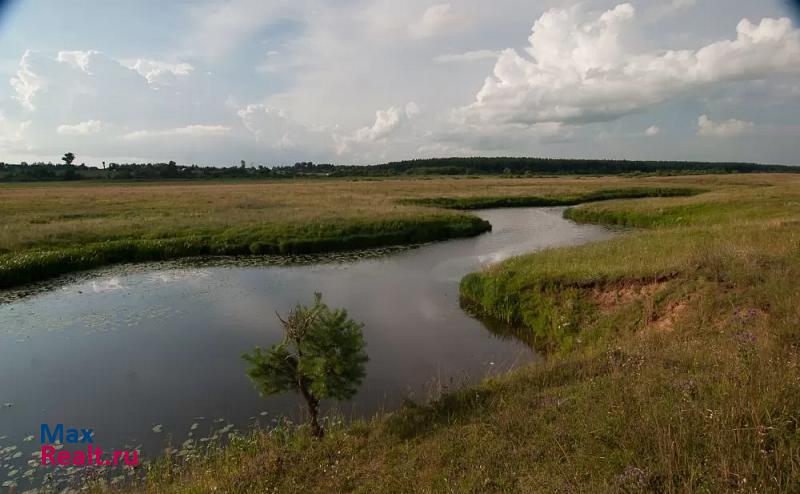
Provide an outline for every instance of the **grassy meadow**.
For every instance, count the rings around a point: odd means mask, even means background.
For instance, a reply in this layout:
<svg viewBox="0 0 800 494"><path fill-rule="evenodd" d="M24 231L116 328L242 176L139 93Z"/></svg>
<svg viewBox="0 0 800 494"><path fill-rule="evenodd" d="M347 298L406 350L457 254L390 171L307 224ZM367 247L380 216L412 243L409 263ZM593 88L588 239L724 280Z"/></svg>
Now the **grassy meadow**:
<svg viewBox="0 0 800 494"><path fill-rule="evenodd" d="M577 247L549 250L512 259L465 278L460 285L465 304L481 315L531 336L549 353L545 361L446 395L431 403L409 403L400 410L351 424L331 423L326 438L314 441L304 427L285 426L234 437L226 447L208 447L188 459L165 456L147 467L145 481L120 490L147 493L376 492L482 493L487 492L701 492L800 492L800 229L800 176L733 175L658 179L562 179L300 184L280 187L343 188L352 192L354 206L371 186L378 193L375 203L401 214L429 211L396 207L395 198L457 198L581 194L595 190L640 187L692 187L707 191L694 196L616 200L579 205L566 213L574 220L635 227L613 240Z"/></svg>
<svg viewBox="0 0 800 494"><path fill-rule="evenodd" d="M415 243L476 235L489 229L491 225L468 213L446 210L507 205L510 197L514 205L557 205L624 197L691 194L699 191L693 181L668 179L590 178L505 179L487 178L439 178L392 180L311 180L260 182L68 183L0 185L0 288L16 286L74 271L123 262L149 261L208 255L240 255L316 253Z"/></svg>

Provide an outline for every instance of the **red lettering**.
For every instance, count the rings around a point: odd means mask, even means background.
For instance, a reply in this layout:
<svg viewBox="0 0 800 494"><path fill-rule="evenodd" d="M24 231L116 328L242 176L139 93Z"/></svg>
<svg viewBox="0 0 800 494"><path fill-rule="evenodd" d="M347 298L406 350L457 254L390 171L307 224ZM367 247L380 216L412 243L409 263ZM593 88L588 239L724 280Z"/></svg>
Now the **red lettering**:
<svg viewBox="0 0 800 494"><path fill-rule="evenodd" d="M101 448L95 448L94 453L95 451L96 463L98 465L102 465L104 464L102 460L101 459L103 452Z"/></svg>
<svg viewBox="0 0 800 494"><path fill-rule="evenodd" d="M66 451L61 451L57 454L56 459L57 457L57 463L60 465L67 466L71 465L71 463L70 452Z"/></svg>
<svg viewBox="0 0 800 494"><path fill-rule="evenodd" d="M42 465L48 465L47 461L49 458L50 464L55 465L55 461L53 457L56 451L55 447L48 445L43 445L41 451L42 455L41 462Z"/></svg>
<svg viewBox="0 0 800 494"><path fill-rule="evenodd" d="M138 451L134 451L133 453L133 457L131 460L131 453L127 451L125 453L125 461L126 465L133 466L137 465L138 463Z"/></svg>

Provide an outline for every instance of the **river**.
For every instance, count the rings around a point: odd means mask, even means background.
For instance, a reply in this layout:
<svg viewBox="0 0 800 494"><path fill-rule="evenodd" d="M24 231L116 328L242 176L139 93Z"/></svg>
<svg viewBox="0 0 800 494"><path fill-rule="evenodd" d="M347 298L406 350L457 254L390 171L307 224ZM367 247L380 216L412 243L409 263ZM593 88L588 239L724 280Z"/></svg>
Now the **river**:
<svg viewBox="0 0 800 494"><path fill-rule="evenodd" d="M365 417L397 406L406 398L421 400L537 358L535 351L514 338L496 336L459 308L458 283L465 274L521 253L606 239L614 234L603 227L576 224L562 218L563 208L488 209L476 213L493 224L493 232L476 237L423 245L382 256L331 256L318 258L316 263L278 266L251 260L245 263L168 263L155 266L115 267L0 304L0 480L12 472L18 479L31 468L24 464L39 448L39 427L43 423L94 429L96 445L106 448L140 447L145 459L159 452L170 435L173 445L223 427L243 430L256 423L267 426L281 416L299 418L301 400L294 395L260 398L245 374L246 367L239 355L257 345L267 347L282 338L275 311L284 313L298 302L310 303L316 290L331 307L346 307L352 318L363 323L369 358L367 377L353 401L334 405L345 417Z"/></svg>

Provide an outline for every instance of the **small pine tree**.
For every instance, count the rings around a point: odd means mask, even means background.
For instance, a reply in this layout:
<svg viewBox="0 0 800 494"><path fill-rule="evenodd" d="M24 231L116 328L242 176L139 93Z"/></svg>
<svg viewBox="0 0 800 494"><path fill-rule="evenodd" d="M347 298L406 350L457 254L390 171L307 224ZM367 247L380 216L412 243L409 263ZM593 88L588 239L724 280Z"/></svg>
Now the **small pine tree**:
<svg viewBox="0 0 800 494"><path fill-rule="evenodd" d="M251 352L243 354L243 359L250 364L248 375L263 396L290 391L299 392L306 401L312 433L319 439L325 432L319 422L319 404L322 399L331 398L346 401L354 396L365 375L365 365L368 360L362 331L363 325L352 320L344 309L331 310L326 304L322 303L321 294L316 293L313 306L309 307L298 305L284 319L277 315L284 329L284 340L266 350L258 347Z"/></svg>

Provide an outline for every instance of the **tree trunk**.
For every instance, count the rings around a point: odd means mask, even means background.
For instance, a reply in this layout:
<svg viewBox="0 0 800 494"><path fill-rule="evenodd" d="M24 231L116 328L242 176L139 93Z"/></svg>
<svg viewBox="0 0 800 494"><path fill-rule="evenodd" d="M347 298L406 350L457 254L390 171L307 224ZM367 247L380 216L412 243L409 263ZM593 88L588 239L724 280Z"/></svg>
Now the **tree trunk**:
<svg viewBox="0 0 800 494"><path fill-rule="evenodd" d="M319 400L312 395L305 386L301 386L301 392L307 403L309 415L309 423L313 435L317 438L322 438L324 435L324 430L320 425L318 421L319 405Z"/></svg>

